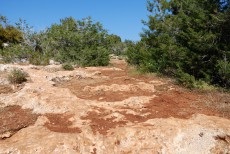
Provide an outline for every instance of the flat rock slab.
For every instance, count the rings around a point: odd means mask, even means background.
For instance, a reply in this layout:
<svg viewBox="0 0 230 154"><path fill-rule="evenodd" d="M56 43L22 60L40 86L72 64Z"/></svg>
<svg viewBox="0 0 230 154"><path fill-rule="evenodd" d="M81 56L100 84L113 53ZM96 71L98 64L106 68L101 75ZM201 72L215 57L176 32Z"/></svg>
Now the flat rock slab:
<svg viewBox="0 0 230 154"><path fill-rule="evenodd" d="M0 65L1 69L0 78L1 81L6 81L6 75L3 73L12 68L17 67L28 73L30 80L18 89L13 90L14 85L10 85L5 82L0 87L0 153L115 153L135 153L139 154L158 153L172 154L197 153L230 153L230 95L227 93L221 93L217 92L203 93L187 90L174 84L170 79L160 78L155 75L143 75L130 73L132 71L123 60L111 59L112 66L108 67L98 67L76 68L72 71L66 71L62 70L60 65L39 66L27 65Z"/></svg>

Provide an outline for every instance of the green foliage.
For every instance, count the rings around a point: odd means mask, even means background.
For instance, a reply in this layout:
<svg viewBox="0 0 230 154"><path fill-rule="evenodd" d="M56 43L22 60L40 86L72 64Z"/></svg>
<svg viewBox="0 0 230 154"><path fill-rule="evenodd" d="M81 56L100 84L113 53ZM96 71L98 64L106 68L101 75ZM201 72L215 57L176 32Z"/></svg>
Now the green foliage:
<svg viewBox="0 0 230 154"><path fill-rule="evenodd" d="M142 33L141 48L139 43L136 46L129 48L128 53L129 62L136 65L149 72L158 72L178 78L179 82L187 86L188 85L192 87L200 87L206 83L218 84L229 88L228 74L229 73L226 67L229 63L230 55L229 35L230 17L229 1L209 0L205 1L193 0L188 1L184 0L149 0L147 9L150 13L148 21L143 23L149 27ZM225 62L221 61L225 56Z"/></svg>
<svg viewBox="0 0 230 154"><path fill-rule="evenodd" d="M74 67L69 63L64 63L63 65L62 63L62 68L65 70L74 70Z"/></svg>
<svg viewBox="0 0 230 154"><path fill-rule="evenodd" d="M43 40L40 44L43 49L52 57L56 60L62 63L69 62L78 63L76 64L89 66L108 65L108 47L104 45L106 45L106 40L107 32L103 29L102 25L98 22L94 23L91 18L87 18L82 20L76 20L71 17L60 20L60 24L54 24L46 31L38 35Z"/></svg>
<svg viewBox="0 0 230 154"><path fill-rule="evenodd" d="M2 16L0 16L0 44L1 48L0 51L0 55L5 63L16 62L26 61L30 58L33 53L34 50L32 44L29 44L27 40L24 38L28 38L28 29L22 27L19 27L19 24L16 24L16 26L12 25L10 25L6 17ZM2 43L7 43L10 45L4 48L3 48ZM24 23L22 24L26 25L25 20ZM33 40L29 40L32 42L33 42ZM27 32L27 33L25 32L26 30Z"/></svg>
<svg viewBox="0 0 230 154"><path fill-rule="evenodd" d="M211 90L215 89L214 86L213 86L202 80L196 80L194 76L191 75L180 70L176 73L177 80L178 82L179 83L188 88L193 89Z"/></svg>
<svg viewBox="0 0 230 154"><path fill-rule="evenodd" d="M0 46L2 49L2 43L11 43L15 44L20 43L23 39L23 34L20 30L13 26L9 24L7 18L4 16L0 15Z"/></svg>
<svg viewBox="0 0 230 154"><path fill-rule="evenodd" d="M132 42L132 43L129 44L128 49L126 53L127 57L127 62L131 64L133 64L139 66L141 63L143 59L142 53L140 49L141 49L141 47L140 43L138 44L136 44Z"/></svg>
<svg viewBox="0 0 230 154"><path fill-rule="evenodd" d="M121 43L120 37L113 35L112 34L110 40L107 33L107 32L99 22L93 22L91 18L87 18L80 20L76 20L71 17L65 18L60 20L60 23L51 25L51 27L44 31L37 33L31 32L31 27L27 24L25 20L20 19L16 26L9 25L7 20L5 16L0 16L0 37L1 43L5 42L9 42L10 46L4 49L0 50L0 53L3 58L3 62L17 62L21 59L28 60L31 64L38 65L45 65L49 64L49 59L51 58L62 63L74 63L79 65L90 66L103 66L108 65L109 61L109 53L112 47L112 43Z"/></svg>
<svg viewBox="0 0 230 154"><path fill-rule="evenodd" d="M18 44L14 44L16 45L11 45L8 47L2 50L0 50L0 55L2 56L3 60L4 63L8 63L17 62L22 61L20 60L25 59L27 60L29 58L30 48L26 47L27 46L22 46Z"/></svg>
<svg viewBox="0 0 230 154"><path fill-rule="evenodd" d="M122 42L120 37L116 35L112 34L113 35L107 35L106 38L106 45L108 49L110 54L113 54L118 56L120 55L124 55L126 47L126 44Z"/></svg>
<svg viewBox="0 0 230 154"><path fill-rule="evenodd" d="M37 37L37 33L33 31L33 27L29 25L26 21L27 20L23 20L20 18L18 22L15 23L15 28L19 29L18 30L22 32L22 34L23 40L20 42L22 46L30 47L33 51L35 50L36 51L35 47L39 45L38 39L40 38Z"/></svg>
<svg viewBox="0 0 230 154"><path fill-rule="evenodd" d="M10 25L6 25L6 26L0 24L0 49L4 49L3 48L2 44L5 43L17 44L21 42L23 39L22 34L23 33L14 27Z"/></svg>
<svg viewBox="0 0 230 154"><path fill-rule="evenodd" d="M25 72L19 69L13 69L8 76L8 79L10 83L16 84L20 84L27 81L28 74Z"/></svg>
<svg viewBox="0 0 230 154"><path fill-rule="evenodd" d="M219 60L217 64L218 76L219 77L218 81L220 82L219 84L225 87L230 87L230 62L225 59L226 60Z"/></svg>
<svg viewBox="0 0 230 154"><path fill-rule="evenodd" d="M15 43L13 44L21 42L23 38L22 39L22 34L19 30L12 26L2 27L0 25L0 44L8 42L9 43Z"/></svg>
<svg viewBox="0 0 230 154"><path fill-rule="evenodd" d="M31 47L24 45L14 44L16 45L11 45L8 47L2 50L0 50L0 54L2 57L4 63L12 63L16 62L17 63L21 63L23 61L30 61L28 62L34 65L48 65L49 63L49 55L40 53L33 50Z"/></svg>
<svg viewBox="0 0 230 154"><path fill-rule="evenodd" d="M81 65L86 66L105 66L109 64L109 54L107 50L108 49L106 49L102 47L98 47L98 48L87 49L83 50L82 59L80 61Z"/></svg>
<svg viewBox="0 0 230 154"><path fill-rule="evenodd" d="M49 64L49 60L50 58L47 54L43 54L38 52L33 52L35 51L29 53L29 57L28 59L30 64L37 65L47 65Z"/></svg>

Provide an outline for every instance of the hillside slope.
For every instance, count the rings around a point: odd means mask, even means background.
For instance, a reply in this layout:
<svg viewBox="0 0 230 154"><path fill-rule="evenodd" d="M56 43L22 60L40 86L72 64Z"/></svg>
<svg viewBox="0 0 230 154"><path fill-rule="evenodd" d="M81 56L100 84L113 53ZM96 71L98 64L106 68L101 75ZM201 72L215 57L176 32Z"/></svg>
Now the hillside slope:
<svg viewBox="0 0 230 154"><path fill-rule="evenodd" d="M230 99L229 94L214 92L205 93L190 91L174 84L170 79L160 78L154 75L141 75L134 73L123 60L112 59L110 67L98 67L76 68L72 71L63 71L59 65L40 66L26 65L11 65L9 64L0 66L0 127L0 153L114 153L192 153L230 153ZM22 85L10 85L6 79L6 73L14 67L20 68L29 74L29 81Z"/></svg>

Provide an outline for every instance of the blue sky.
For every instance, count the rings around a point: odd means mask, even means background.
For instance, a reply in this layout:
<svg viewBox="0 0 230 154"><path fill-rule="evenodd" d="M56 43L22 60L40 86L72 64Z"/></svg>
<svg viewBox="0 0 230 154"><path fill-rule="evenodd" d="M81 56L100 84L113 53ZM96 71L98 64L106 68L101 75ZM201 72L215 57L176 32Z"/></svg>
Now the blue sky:
<svg viewBox="0 0 230 154"><path fill-rule="evenodd" d="M33 26L35 30L40 30L44 29L54 23L58 23L61 18L72 16L76 19L81 19L86 17L91 16L94 21L98 21L103 24L104 28L107 29L110 34L115 34L120 36L123 40L127 39L137 41L140 39L139 34L141 33L144 26L141 22L141 20L147 20L146 0L1 0L0 9L0 14L7 17L11 23L15 23L20 18L25 19L30 26Z"/></svg>

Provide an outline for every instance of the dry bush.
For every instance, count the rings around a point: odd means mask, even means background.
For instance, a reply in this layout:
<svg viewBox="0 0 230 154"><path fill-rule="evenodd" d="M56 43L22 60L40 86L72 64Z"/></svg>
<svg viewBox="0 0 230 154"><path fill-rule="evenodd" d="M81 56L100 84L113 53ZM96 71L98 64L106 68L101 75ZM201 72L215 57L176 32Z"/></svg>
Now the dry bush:
<svg viewBox="0 0 230 154"><path fill-rule="evenodd" d="M11 83L16 84L20 84L27 81L28 73L25 72L19 69L13 69L8 76L8 81Z"/></svg>

